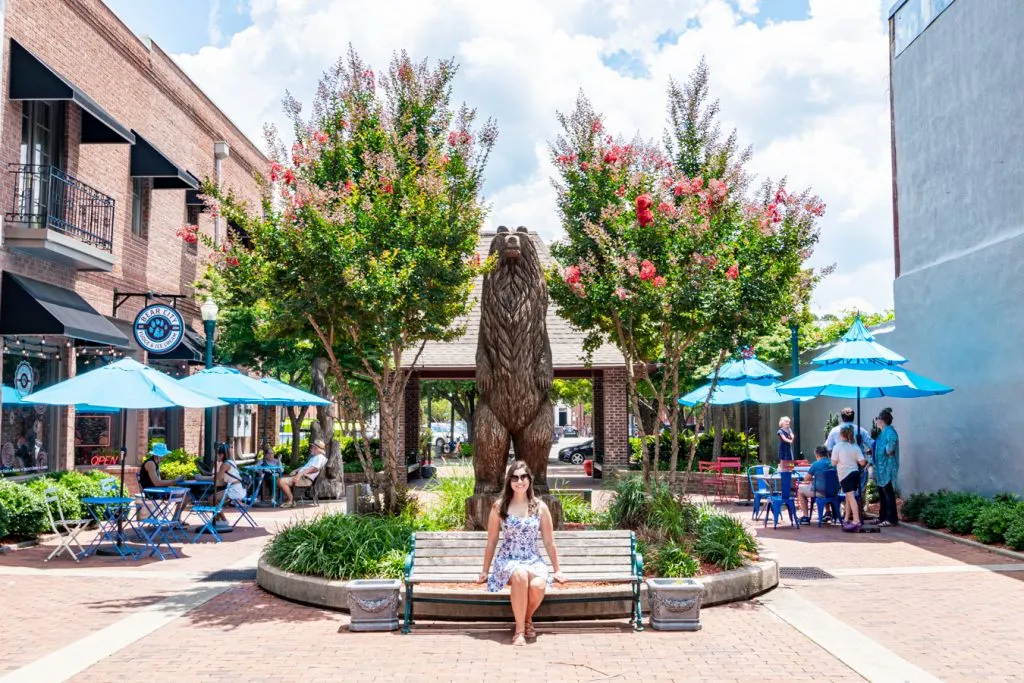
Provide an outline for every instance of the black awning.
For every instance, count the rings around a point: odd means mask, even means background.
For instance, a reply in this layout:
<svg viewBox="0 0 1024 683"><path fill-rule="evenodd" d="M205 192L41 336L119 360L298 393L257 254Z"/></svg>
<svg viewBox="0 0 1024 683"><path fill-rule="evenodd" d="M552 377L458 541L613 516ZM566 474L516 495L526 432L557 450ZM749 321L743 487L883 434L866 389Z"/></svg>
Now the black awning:
<svg viewBox="0 0 1024 683"><path fill-rule="evenodd" d="M82 110L81 143L135 143L133 134L79 88L65 79L12 38L10 43L9 100L69 100L77 104Z"/></svg>
<svg viewBox="0 0 1024 683"><path fill-rule="evenodd" d="M131 131L135 137L135 143L131 149L130 162L130 176L135 177L153 178L153 189L190 189L195 190L199 188L199 183L192 175L176 164L166 155L137 132Z"/></svg>
<svg viewBox="0 0 1024 683"><path fill-rule="evenodd" d="M93 308L76 292L29 278L4 272L0 289L0 335L62 335L84 341L124 348L129 348L130 340L102 315Z"/></svg>
<svg viewBox="0 0 1024 683"><path fill-rule="evenodd" d="M201 364L205 362L205 338L186 325L183 329L184 334L180 344L171 352L164 354L149 353L150 358L154 360L162 360L183 361L188 363Z"/></svg>

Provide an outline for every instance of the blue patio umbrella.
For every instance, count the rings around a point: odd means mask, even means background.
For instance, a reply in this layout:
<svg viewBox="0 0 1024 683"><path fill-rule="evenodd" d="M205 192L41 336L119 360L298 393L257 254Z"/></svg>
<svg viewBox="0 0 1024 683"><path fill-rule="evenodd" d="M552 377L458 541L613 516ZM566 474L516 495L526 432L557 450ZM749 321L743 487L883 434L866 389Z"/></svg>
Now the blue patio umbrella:
<svg viewBox="0 0 1024 683"><path fill-rule="evenodd" d="M301 406L326 406L331 404L331 401L323 398L315 394L299 389L274 378L269 377L265 377L258 381L264 384L268 385L286 399L280 405Z"/></svg>
<svg viewBox="0 0 1024 683"><path fill-rule="evenodd" d="M939 395L951 392L952 388L902 368L907 359L878 343L857 316L850 329L834 347L813 359L813 363L821 366L789 380L778 386L779 393L791 396L825 396L856 399L858 426L860 421L860 399L881 397L912 398Z"/></svg>
<svg viewBox="0 0 1024 683"><path fill-rule="evenodd" d="M223 401L191 390L182 386L172 377L129 358L125 358L114 363L97 368L21 398L23 403L34 404L75 406L86 404L98 409L151 409L177 407L204 408L224 405ZM124 491L126 425L128 421L122 416L121 496Z"/></svg>
<svg viewBox="0 0 1024 683"><path fill-rule="evenodd" d="M280 403L283 398L280 392L273 392L272 388L257 379L252 378L233 368L222 366L214 366L178 380L179 384L194 391L218 398L229 404L257 404Z"/></svg>

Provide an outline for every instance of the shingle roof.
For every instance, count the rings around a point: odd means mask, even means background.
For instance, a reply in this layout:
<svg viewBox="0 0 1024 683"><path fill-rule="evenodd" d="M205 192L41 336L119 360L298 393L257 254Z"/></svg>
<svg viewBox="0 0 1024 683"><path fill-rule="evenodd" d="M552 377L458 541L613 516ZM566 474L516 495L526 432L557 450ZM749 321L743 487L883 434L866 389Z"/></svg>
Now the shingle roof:
<svg viewBox="0 0 1024 683"><path fill-rule="evenodd" d="M473 296L475 300L466 320L466 333L460 338L451 342L428 342L416 364L417 370L462 370L474 368L480 322L479 297L482 287L482 276L474 282ZM549 303L546 322L552 353L553 369L582 369L588 367L584 364L582 345L584 335L559 316L554 303ZM616 346L605 344L593 352L591 367L620 367L626 364ZM555 264L548 247L538 234L530 232L530 237L533 241L542 265L546 269ZM482 259L487 257L495 231L481 232L476 251ZM414 354L408 352L404 355L406 367L412 362Z"/></svg>

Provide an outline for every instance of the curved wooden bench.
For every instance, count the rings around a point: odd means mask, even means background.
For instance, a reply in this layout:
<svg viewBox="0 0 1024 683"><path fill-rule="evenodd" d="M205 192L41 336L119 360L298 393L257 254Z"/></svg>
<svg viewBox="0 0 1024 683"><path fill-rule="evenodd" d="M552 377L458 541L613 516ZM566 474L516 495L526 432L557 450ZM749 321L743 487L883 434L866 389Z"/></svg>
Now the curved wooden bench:
<svg viewBox="0 0 1024 683"><path fill-rule="evenodd" d="M413 623L415 602L462 604L494 604L492 600L468 598L415 597L414 591L416 584L473 583L477 579L482 565L486 542L486 531L471 532L420 532L413 534L411 551L405 559L405 605L403 633L409 633ZM638 632L643 630L640 600L640 587L643 580L643 558L637 551L635 535L632 531L555 531L555 538L562 571L571 582L629 583L633 593L630 622ZM549 593L544 602L548 604L613 601L622 599L614 596L560 597ZM541 553L550 568L550 561L541 543ZM507 586L502 593L508 594Z"/></svg>

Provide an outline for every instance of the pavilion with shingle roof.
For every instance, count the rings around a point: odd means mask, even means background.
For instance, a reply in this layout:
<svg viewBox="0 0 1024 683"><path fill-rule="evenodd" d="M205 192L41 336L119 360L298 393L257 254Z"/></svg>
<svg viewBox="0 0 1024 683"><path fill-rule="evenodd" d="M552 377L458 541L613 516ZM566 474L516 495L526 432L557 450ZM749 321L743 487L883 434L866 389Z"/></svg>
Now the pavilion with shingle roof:
<svg viewBox="0 0 1024 683"><path fill-rule="evenodd" d="M594 351L588 364L582 347L584 335L561 317L553 303L549 303L546 323L552 354L553 371L556 378L590 378L593 389L593 418L595 471L600 471L605 466L618 469L628 467L628 405L624 357L614 345L605 344ZM481 275L474 282L472 307L464 320L466 333L451 342L428 342L416 361L405 392L404 427L401 431L405 444L417 444L420 421L420 381L436 379L453 380L475 380L475 363L480 321L480 295L483 279ZM530 234L543 268L547 271L555 262L547 245L536 233ZM477 253L485 260L496 231L483 231L477 243ZM415 353L406 353L403 367L411 368ZM407 450L410 464L415 456L413 447Z"/></svg>

